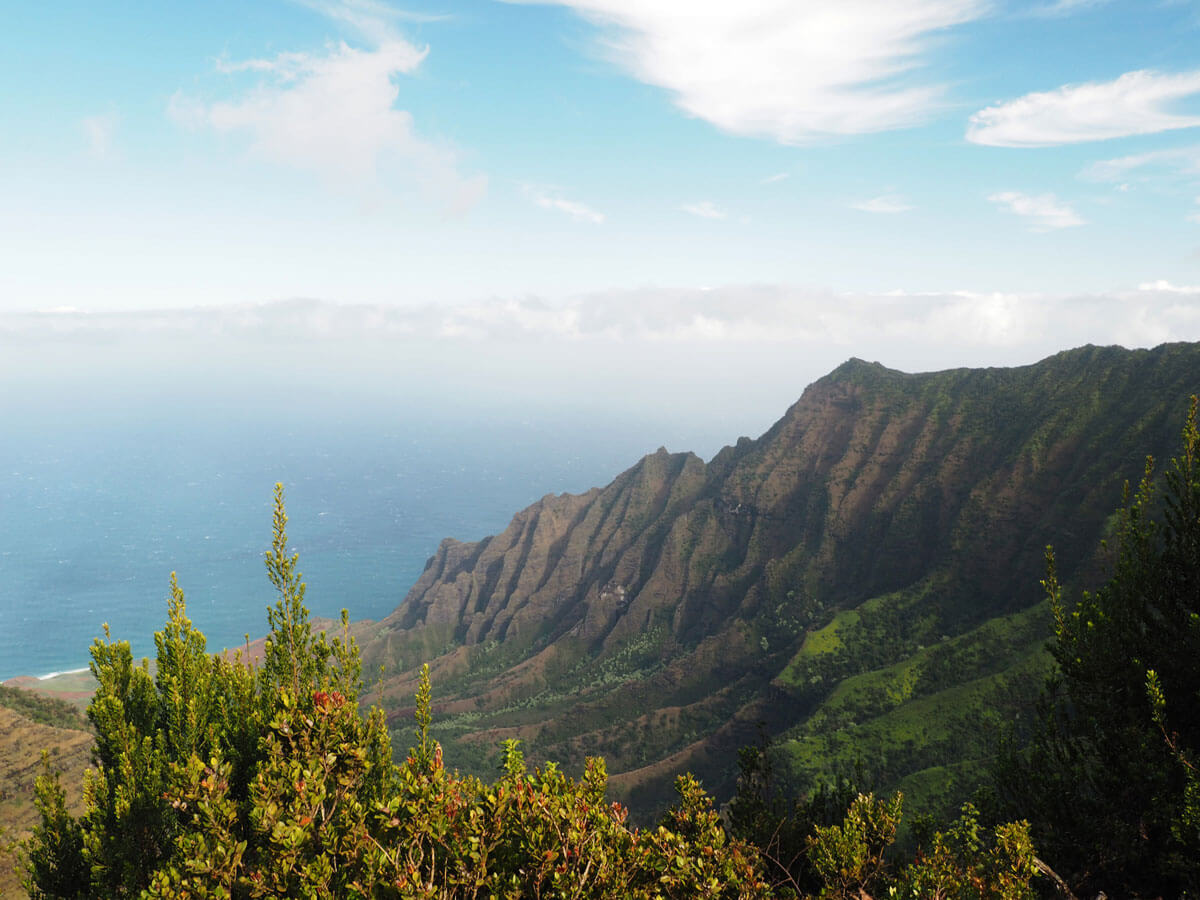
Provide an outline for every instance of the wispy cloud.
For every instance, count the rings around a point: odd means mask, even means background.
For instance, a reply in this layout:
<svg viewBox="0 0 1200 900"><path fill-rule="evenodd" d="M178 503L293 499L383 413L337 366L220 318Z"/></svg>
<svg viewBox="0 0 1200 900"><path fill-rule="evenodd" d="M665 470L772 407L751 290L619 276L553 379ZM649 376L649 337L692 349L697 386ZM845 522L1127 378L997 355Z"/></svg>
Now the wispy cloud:
<svg viewBox="0 0 1200 900"><path fill-rule="evenodd" d="M597 225L604 223L606 218L604 214L583 203L565 198L557 189L540 187L529 185L524 185L523 190L537 206L546 209L556 210L566 214L577 221L586 222Z"/></svg>
<svg viewBox="0 0 1200 900"><path fill-rule="evenodd" d="M786 172L781 172L762 178L759 183L762 185L774 184L785 180L790 177L790 173Z"/></svg>
<svg viewBox="0 0 1200 900"><path fill-rule="evenodd" d="M1032 195L1009 191L995 193L989 196L989 201L1013 214L1029 219L1031 229L1035 231L1049 231L1087 224L1070 206L1052 194Z"/></svg>
<svg viewBox="0 0 1200 900"><path fill-rule="evenodd" d="M81 120L81 127L90 152L94 157L106 157L112 149L114 136L118 122L115 112L88 116Z"/></svg>
<svg viewBox="0 0 1200 900"><path fill-rule="evenodd" d="M1172 148L1128 155L1096 162L1087 167L1082 174L1084 178L1097 181L1121 181L1137 170L1155 170L1176 175L1193 176L1200 175L1200 145Z"/></svg>
<svg viewBox="0 0 1200 900"><path fill-rule="evenodd" d="M868 200L852 203L851 207L864 212L882 214L894 214L908 211L914 208L902 196L893 193L881 195Z"/></svg>
<svg viewBox="0 0 1200 900"><path fill-rule="evenodd" d="M387 19L373 18L375 3L310 4L336 15L339 10L353 16L358 28L380 42L368 50L341 42L329 45L323 53L289 52L270 58L218 63L217 69L224 74L256 76L253 84L235 93L234 98L208 102L177 92L172 98L167 112L180 126L248 136L250 153L260 159L319 174L333 183L361 190L377 187L384 175L426 188L444 206L460 211L474 204L486 190L486 178L460 174L454 152L417 136L411 114L395 107L400 91L396 78L416 71L430 52L394 34Z"/></svg>
<svg viewBox="0 0 1200 900"><path fill-rule="evenodd" d="M1154 190L1176 194L1185 191L1195 190L1200 176L1200 144L1139 153L1096 162L1088 166L1079 175L1086 180L1115 183L1116 191L1126 192L1130 190L1130 182L1151 185ZM1184 215L1187 221L1200 224L1200 197L1196 197L1197 209Z"/></svg>
<svg viewBox="0 0 1200 900"><path fill-rule="evenodd" d="M1041 18L1060 18L1108 5L1113 1L1111 0L1054 0L1054 2L1047 3L1033 7L1027 12L1030 16Z"/></svg>
<svg viewBox="0 0 1200 900"><path fill-rule="evenodd" d="M721 209L710 201L705 201L683 204L680 208L682 211L696 217L713 220L718 220L727 218L727 212Z"/></svg>
<svg viewBox="0 0 1200 900"><path fill-rule="evenodd" d="M1200 117L1170 112L1167 107L1172 103L1200 92L1200 70L1177 74L1142 70L1127 73L1112 81L1067 85L1052 91L1028 94L1015 100L985 108L971 116L966 135L967 140L978 144L1009 147L1042 147L1154 133L1200 125Z"/></svg>
<svg viewBox="0 0 1200 900"><path fill-rule="evenodd" d="M981 17L991 5L985 0L807 0L803 2L697 2L693 0L547 0L570 8L607 29L602 45L605 53L639 80L668 90L683 111L734 134L767 137L786 144L802 144L831 135L870 133L911 126L925 120L943 101L944 87L915 77L937 37L949 28ZM509 0L513 2L542 2L546 0Z"/></svg>
<svg viewBox="0 0 1200 900"><path fill-rule="evenodd" d="M428 23L447 20L449 16L422 13L398 9L375 0L293 0L300 5L312 9L333 20L347 26L369 41L382 43L395 39L398 35L396 24L400 22Z"/></svg>

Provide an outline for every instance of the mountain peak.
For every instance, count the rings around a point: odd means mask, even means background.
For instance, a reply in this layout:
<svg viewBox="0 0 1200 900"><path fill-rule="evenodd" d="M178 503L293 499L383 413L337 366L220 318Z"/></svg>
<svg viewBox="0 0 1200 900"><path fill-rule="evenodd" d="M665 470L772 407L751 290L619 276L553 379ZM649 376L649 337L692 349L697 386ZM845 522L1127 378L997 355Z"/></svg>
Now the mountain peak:
<svg viewBox="0 0 1200 900"><path fill-rule="evenodd" d="M907 373L894 369L889 368L877 361L869 361L856 357L852 357L820 379L818 383L867 383L875 381L881 378L889 378L906 377Z"/></svg>

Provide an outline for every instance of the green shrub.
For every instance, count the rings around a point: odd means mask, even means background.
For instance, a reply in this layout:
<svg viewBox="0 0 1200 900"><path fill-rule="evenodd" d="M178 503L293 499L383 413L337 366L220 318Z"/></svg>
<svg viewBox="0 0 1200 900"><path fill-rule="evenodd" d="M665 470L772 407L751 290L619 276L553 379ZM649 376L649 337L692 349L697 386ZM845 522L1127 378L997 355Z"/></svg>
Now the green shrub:
<svg viewBox="0 0 1200 900"><path fill-rule="evenodd" d="M776 894L860 898L868 891L900 897L963 897L1026 900L1032 875L1032 851L1024 824L1001 827L990 845L983 840L972 810L907 867L887 860L900 818L901 800L858 795L838 823L828 808L846 787L809 801L804 825L787 830L803 857L783 866L772 860L773 887L758 847L746 839L783 822L765 790L734 804L732 836L698 782L688 774L676 779L677 801L656 828L631 828L626 808L606 799L607 775L603 759L589 758L578 781L551 765L529 771L517 741L505 741L500 777L493 783L446 769L440 745L430 735L432 699L427 665L417 691L415 742L402 764L395 764L382 712L359 710L360 661L343 612L343 635L332 640L311 630L296 555L288 555L282 489L277 485L273 545L266 555L268 574L280 597L268 614L270 628L262 664L208 654L204 636L189 622L183 593L172 576L167 625L156 636L156 668L134 663L128 643L107 638L92 645L92 673L100 684L87 713L96 731L95 770L85 785L86 812L77 819L69 814L56 776L48 772L36 784L42 822L26 846L27 886L35 898L255 898L259 897L464 898L595 898L748 900ZM791 873L806 872L804 886Z"/></svg>
<svg viewBox="0 0 1200 900"><path fill-rule="evenodd" d="M26 847L28 887L33 897L109 898L354 897L527 897L742 898L769 896L755 848L728 837L710 800L690 775L678 779L679 801L657 829L631 829L625 808L605 800L607 777L602 759L589 760L581 780L568 779L553 764L529 773L515 741L506 744L503 773L493 785L445 769L441 747L430 737L431 693L426 666L417 696L416 742L402 765L393 764L388 732L380 710L359 711L359 653L347 630L332 640L312 633L296 556L288 554L282 487L277 485L273 545L266 555L268 574L280 597L268 614L270 630L261 664L207 654L205 638L187 619L184 595L172 576L167 626L156 635L157 665L134 664L128 643L107 638L92 645L92 671L100 685L87 712L96 731L95 772L85 785L86 812L77 820L68 813L55 775L39 778L37 795L43 821Z"/></svg>

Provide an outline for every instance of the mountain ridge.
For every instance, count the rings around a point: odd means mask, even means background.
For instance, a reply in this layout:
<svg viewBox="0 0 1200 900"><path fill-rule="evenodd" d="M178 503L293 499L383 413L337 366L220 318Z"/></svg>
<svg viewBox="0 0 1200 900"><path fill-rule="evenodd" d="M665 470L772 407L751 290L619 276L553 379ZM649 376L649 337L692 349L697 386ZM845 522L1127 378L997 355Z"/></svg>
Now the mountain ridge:
<svg viewBox="0 0 1200 900"><path fill-rule="evenodd" d="M606 486L580 494L550 494L516 514L506 530L477 542L444 541L398 610L360 633L368 663L389 666L378 695L402 716L420 663L430 659L449 757L485 769L490 748L502 737L521 737L533 755L576 764L585 753L606 755L616 784L641 789L675 764L727 785L733 745L751 740L759 718L777 735L802 726L844 678L910 658L924 641L952 638L1036 604L1043 547L1055 543L1064 577L1087 583L1101 568L1096 548L1123 481L1139 477L1145 453L1169 453L1185 397L1200 389L1198 346L1176 343L1147 350L1086 346L1012 369L957 369L911 375L853 358L811 385L764 435L725 447L706 463L692 453L649 453ZM808 636L859 607L841 655L801 653ZM861 637L866 628L880 631L875 645Z"/></svg>

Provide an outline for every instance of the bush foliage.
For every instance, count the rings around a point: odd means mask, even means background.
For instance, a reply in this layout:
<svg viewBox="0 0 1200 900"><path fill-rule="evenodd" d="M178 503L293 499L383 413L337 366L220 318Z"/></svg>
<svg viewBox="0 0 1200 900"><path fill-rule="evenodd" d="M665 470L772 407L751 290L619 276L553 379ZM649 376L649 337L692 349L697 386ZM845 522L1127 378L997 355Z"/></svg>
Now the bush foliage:
<svg viewBox="0 0 1200 900"><path fill-rule="evenodd" d="M494 785L446 770L439 745L429 737L430 697L427 669L418 696L416 741L403 763L393 764L389 733L380 710L359 711L360 671L357 648L347 631L331 640L311 629L296 555L288 555L282 488L277 485L273 545L266 555L268 574L280 597L268 614L270 631L261 665L208 653L204 636L188 620L184 595L172 576L167 625L156 635L157 665L135 664L128 643L107 637L93 644L91 670L100 685L87 713L96 733L95 768L85 787L86 813L72 818L56 776L48 772L38 780L37 799L43 820L27 847L27 888L34 897L519 897L747 897L768 894L755 848L728 837L710 800L690 776L678 779L679 800L658 829L630 828L625 808L607 802L604 761L590 760L581 779L570 779L553 766L528 772L516 743L506 745L503 772Z"/></svg>
<svg viewBox="0 0 1200 900"><path fill-rule="evenodd" d="M27 888L34 898L495 897L747 898L777 896L857 897L884 887L889 896L1025 898L1030 888L1032 851L1024 825L1005 826L986 847L973 818L934 838L926 855L907 865L884 861L899 819L901 798L853 797L848 812L804 831L802 852L810 883L800 884L786 868L764 862L771 841L727 827L696 779L686 775L676 781L678 800L656 828L631 827L625 807L607 800L605 762L590 758L580 779L569 778L552 763L530 772L516 741L505 742L500 773L493 783L446 769L439 744L430 737L431 690L425 666L418 693L414 745L400 764L394 764L389 733L379 709L361 712L359 655L344 612L342 635L331 640L311 628L296 556L288 553L282 490L277 484L273 543L265 564L280 598L268 612L270 632L261 664L210 652L187 616L185 597L172 575L167 624L156 636L156 667L134 663L129 644L107 635L93 645L91 671L100 685L87 713L95 731L94 769L85 784L86 812L71 817L57 776L48 771L37 782L37 801L43 820L26 846ZM743 801L742 822L758 814Z"/></svg>

